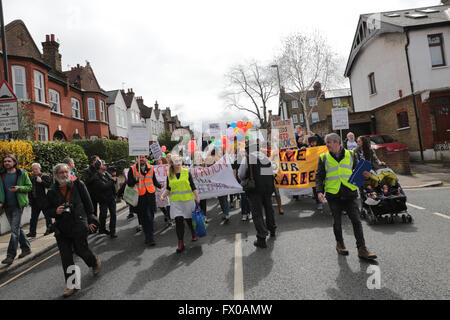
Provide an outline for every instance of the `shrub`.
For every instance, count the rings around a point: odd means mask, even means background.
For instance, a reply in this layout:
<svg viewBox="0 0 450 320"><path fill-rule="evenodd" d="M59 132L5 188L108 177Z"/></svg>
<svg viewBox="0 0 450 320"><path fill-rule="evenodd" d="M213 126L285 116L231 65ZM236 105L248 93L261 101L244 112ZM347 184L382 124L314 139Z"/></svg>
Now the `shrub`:
<svg viewBox="0 0 450 320"><path fill-rule="evenodd" d="M129 156L129 146L127 142L115 140L99 139L94 140L80 140L72 141L72 143L76 144L82 147L89 158L94 155L98 156L108 164L116 163L120 160L122 160L123 165L120 166L119 170L129 163L131 159Z"/></svg>
<svg viewBox="0 0 450 320"><path fill-rule="evenodd" d="M0 140L0 159L9 154L15 155L18 161L18 167L26 170L31 174L31 165L35 160L35 155L32 146L29 142L20 140L12 141ZM3 169L3 163L1 163L0 168Z"/></svg>
<svg viewBox="0 0 450 320"><path fill-rule="evenodd" d="M79 146L75 144L66 142L48 142L35 141L31 142L36 157L35 162L40 163L43 172L47 173L52 174L53 167L57 164L62 162L66 158L73 158L75 165L75 171L78 177L82 172L88 165L88 159L83 149Z"/></svg>

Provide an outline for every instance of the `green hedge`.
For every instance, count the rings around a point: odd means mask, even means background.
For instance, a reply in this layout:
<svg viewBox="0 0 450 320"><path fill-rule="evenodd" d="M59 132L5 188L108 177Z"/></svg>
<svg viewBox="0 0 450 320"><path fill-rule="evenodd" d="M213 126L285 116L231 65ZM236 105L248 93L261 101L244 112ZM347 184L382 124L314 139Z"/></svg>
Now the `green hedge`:
<svg viewBox="0 0 450 320"><path fill-rule="evenodd" d="M57 164L62 162L66 158L72 158L75 164L77 177L79 176L88 165L88 158L82 148L76 144L64 142L50 142L32 141L31 144L36 157L34 161L40 163L43 172L47 173L52 174L53 167Z"/></svg>
<svg viewBox="0 0 450 320"><path fill-rule="evenodd" d="M128 164L131 159L129 156L129 146L127 142L115 140L99 139L94 140L75 140L71 143L81 146L89 159L93 155L97 155L108 164L115 163L120 160L124 160Z"/></svg>

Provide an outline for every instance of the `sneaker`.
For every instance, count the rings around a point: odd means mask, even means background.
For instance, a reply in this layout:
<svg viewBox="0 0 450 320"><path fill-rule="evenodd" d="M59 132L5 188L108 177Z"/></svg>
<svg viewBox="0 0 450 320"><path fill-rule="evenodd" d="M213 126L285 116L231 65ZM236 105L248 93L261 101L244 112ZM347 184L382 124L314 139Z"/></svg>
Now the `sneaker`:
<svg viewBox="0 0 450 320"><path fill-rule="evenodd" d="M48 230L47 228L44 234L44 236L50 235L50 234L54 232L52 230L48 228Z"/></svg>
<svg viewBox="0 0 450 320"><path fill-rule="evenodd" d="M156 244L154 240L152 239L148 240L145 240L145 244L149 246L155 246Z"/></svg>
<svg viewBox="0 0 450 320"><path fill-rule="evenodd" d="M257 237L257 239L254 243L254 247L255 246L259 248L267 248L267 246L265 238L261 238Z"/></svg>
<svg viewBox="0 0 450 320"><path fill-rule="evenodd" d="M101 229L100 231L99 229L99 234L102 234L111 235L110 231L109 231L105 229Z"/></svg>
<svg viewBox="0 0 450 320"><path fill-rule="evenodd" d="M26 236L29 238L35 238L36 237L36 233L28 233Z"/></svg>
<svg viewBox="0 0 450 320"><path fill-rule="evenodd" d="M9 257L6 258L6 259L2 261L2 264L11 265L13 263L14 259L15 258Z"/></svg>
<svg viewBox="0 0 450 320"><path fill-rule="evenodd" d="M224 220L224 224L228 224L230 221L230 217L228 216L226 216L222 219Z"/></svg>
<svg viewBox="0 0 450 320"><path fill-rule="evenodd" d="M140 225L136 227L136 233L138 233L142 231L142 225L141 227Z"/></svg>
<svg viewBox="0 0 450 320"><path fill-rule="evenodd" d="M20 255L17 257L20 259L27 256L27 255L31 254L31 250L27 250L29 251L22 251Z"/></svg>
<svg viewBox="0 0 450 320"><path fill-rule="evenodd" d="M111 233L110 236L111 239L114 239L118 237L116 234L117 233Z"/></svg>
<svg viewBox="0 0 450 320"><path fill-rule="evenodd" d="M317 210L323 210L323 204L322 203L318 203L316 206Z"/></svg>
<svg viewBox="0 0 450 320"><path fill-rule="evenodd" d="M243 214L242 217L242 219L240 220L244 221L248 221L248 214Z"/></svg>
<svg viewBox="0 0 450 320"><path fill-rule="evenodd" d="M130 213L129 215L128 213L127 220L133 219L131 218L134 218L134 214Z"/></svg>

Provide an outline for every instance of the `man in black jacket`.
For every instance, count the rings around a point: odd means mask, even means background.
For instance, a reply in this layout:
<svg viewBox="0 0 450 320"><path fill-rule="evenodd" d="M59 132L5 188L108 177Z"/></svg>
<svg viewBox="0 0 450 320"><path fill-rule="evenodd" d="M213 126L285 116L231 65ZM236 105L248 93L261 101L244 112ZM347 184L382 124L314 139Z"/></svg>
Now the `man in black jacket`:
<svg viewBox="0 0 450 320"><path fill-rule="evenodd" d="M32 190L29 194L29 198L31 209L30 230L26 237L32 238L36 237L36 232L38 220L41 211L43 211L46 222L47 229L43 236L45 236L51 233L52 219L45 214L44 209L46 205L46 189L50 187L52 183L51 177L45 173L41 173L41 165L38 163L33 163L31 167L34 174L30 178L32 185Z"/></svg>
<svg viewBox="0 0 450 320"><path fill-rule="evenodd" d="M272 204L272 194L274 191L273 171L271 162L267 155L259 150L259 145L252 145L246 149L246 155L241 164L238 171L239 177L242 181L250 179L255 181L255 189L246 192L248 196L254 224L257 232L257 239L254 243L255 247L263 248L267 248L266 239L270 231L270 236L274 238L276 226ZM264 222L263 211L263 207L266 218Z"/></svg>
<svg viewBox="0 0 450 320"><path fill-rule="evenodd" d="M106 171L106 163L102 159L102 165L94 177L92 184L94 190L94 194L100 205L100 223L99 234L105 234L110 235L111 238L117 238L116 231L116 193L115 186L117 182L117 177L113 177L110 173ZM110 213L110 229L106 231L106 221L108 208Z"/></svg>
<svg viewBox="0 0 450 320"><path fill-rule="evenodd" d="M96 276L100 271L100 261L92 252L89 248L87 240L88 231L94 231L98 225L98 221L93 214L94 209L88 192L83 182L79 180L71 181L69 167L65 164L59 164L54 167L53 174L56 181L47 194L47 214L51 217L55 218L55 234L62 262L67 288L64 292L64 298L71 295L78 289L66 282L71 275L70 267L74 265L73 255L73 251L84 260L87 265L93 269L93 275Z"/></svg>
<svg viewBox="0 0 450 320"><path fill-rule="evenodd" d="M96 174L101 165L101 163L100 159L97 155L93 155L90 159L90 166L84 170L84 182L87 188L90 195L94 211L95 216L97 216L97 210L98 202L96 198L95 197L95 191L92 185Z"/></svg>

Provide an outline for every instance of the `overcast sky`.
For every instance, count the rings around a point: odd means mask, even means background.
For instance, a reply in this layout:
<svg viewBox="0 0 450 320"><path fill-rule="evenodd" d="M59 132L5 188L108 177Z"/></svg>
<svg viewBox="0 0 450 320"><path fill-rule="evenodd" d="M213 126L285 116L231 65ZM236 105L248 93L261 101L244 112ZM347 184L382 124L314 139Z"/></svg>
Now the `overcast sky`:
<svg viewBox="0 0 450 320"><path fill-rule="evenodd" d="M162 108L171 107L184 123L199 120L213 122L219 120L241 120L243 115L233 110L224 110L224 102L219 97L224 88L224 75L231 65L254 59L269 63L279 50L282 38L295 31L320 29L338 53L347 59L360 14L427 6L438 5L440 0L380 0L376 1L356 0L337 1L333 0L312 1L288 0L173 0L169 1L135 0L120 1L116 0L3 0L5 23L18 19L23 20L40 50L46 34L54 34L59 39L63 70L78 64L85 65L85 60L90 61L102 89L108 90L133 88L137 96L142 96L146 105L152 107L156 99ZM276 115L277 97L269 103Z"/></svg>

